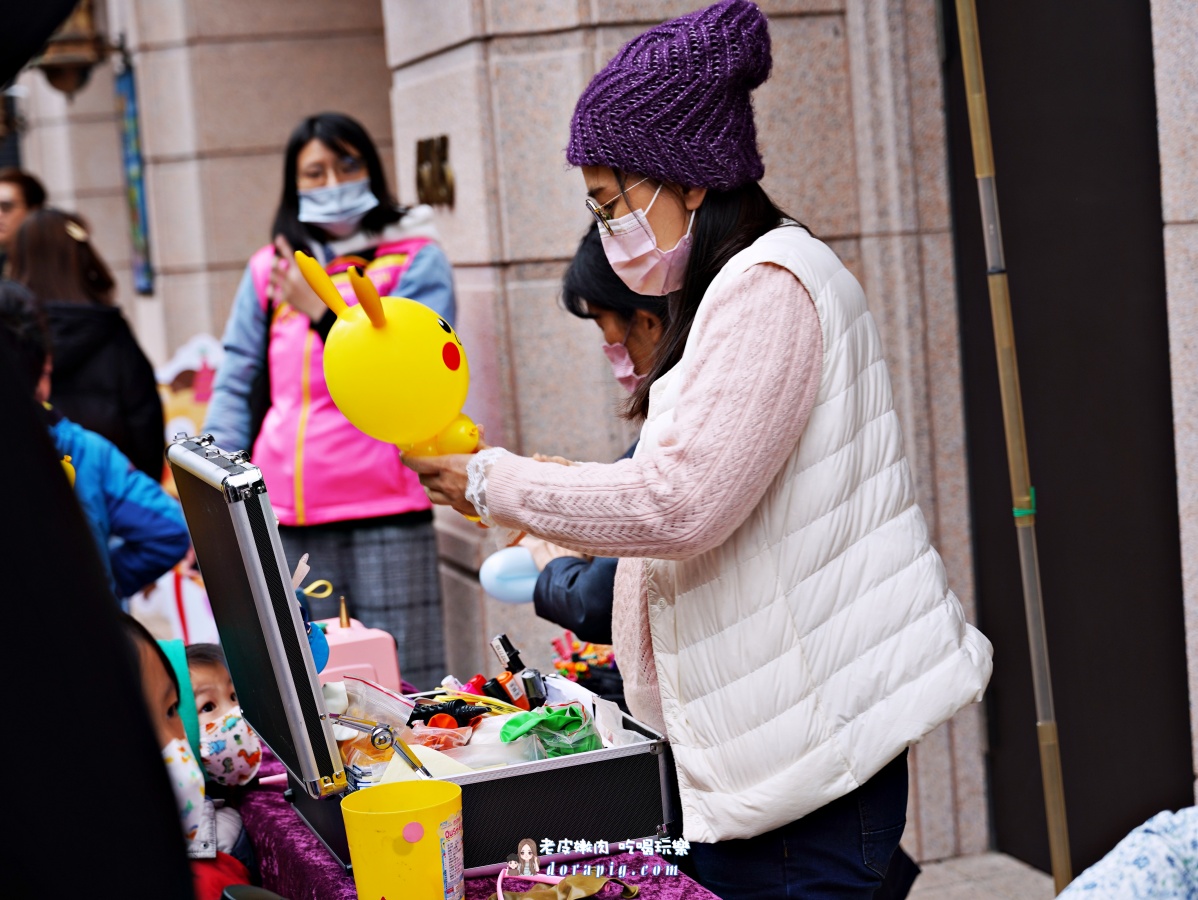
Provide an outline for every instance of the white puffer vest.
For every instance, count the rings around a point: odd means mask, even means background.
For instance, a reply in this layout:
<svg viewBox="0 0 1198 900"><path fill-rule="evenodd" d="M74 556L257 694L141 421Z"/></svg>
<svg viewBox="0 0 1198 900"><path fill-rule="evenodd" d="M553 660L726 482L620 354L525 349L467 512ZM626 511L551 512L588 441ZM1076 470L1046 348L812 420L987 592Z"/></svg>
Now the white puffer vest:
<svg viewBox="0 0 1198 900"><path fill-rule="evenodd" d="M724 544L699 556L677 561L645 560L650 627L663 712L677 764L686 839L707 842L755 836L804 816L861 785L897 755L982 694L991 674L991 644L965 620L917 505L880 341L862 289L831 250L800 227L780 227L732 258L710 286L707 297L754 264L769 262L785 268L798 278L815 302L822 328L824 357L816 403L798 444L757 507ZM662 428L670 422L692 348L688 346L678 364L654 384L637 454L655 448ZM695 328L705 315L701 304Z"/></svg>

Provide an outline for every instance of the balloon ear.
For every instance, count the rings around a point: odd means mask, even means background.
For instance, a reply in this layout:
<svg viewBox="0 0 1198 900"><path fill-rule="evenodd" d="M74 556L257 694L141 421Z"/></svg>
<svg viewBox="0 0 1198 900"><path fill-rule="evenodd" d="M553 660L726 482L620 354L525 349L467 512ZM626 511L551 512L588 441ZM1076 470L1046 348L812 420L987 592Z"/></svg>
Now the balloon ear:
<svg viewBox="0 0 1198 900"><path fill-rule="evenodd" d="M349 272L350 281L357 299L375 328L383 328L386 323L386 318L379 295L375 286L369 278L361 274L356 267L350 267Z"/></svg>
<svg viewBox="0 0 1198 900"><path fill-rule="evenodd" d="M316 260L302 251L297 250L294 255L302 275L312 289L328 308L334 312L339 319L344 319L348 310L346 303L328 275Z"/></svg>

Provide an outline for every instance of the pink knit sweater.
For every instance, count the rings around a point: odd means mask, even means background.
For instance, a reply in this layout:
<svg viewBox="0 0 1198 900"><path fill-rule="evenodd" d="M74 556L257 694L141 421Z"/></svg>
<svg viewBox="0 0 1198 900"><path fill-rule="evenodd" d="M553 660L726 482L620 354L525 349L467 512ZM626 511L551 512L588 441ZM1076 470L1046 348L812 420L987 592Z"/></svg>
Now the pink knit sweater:
<svg viewBox="0 0 1198 900"><path fill-rule="evenodd" d="M689 362L675 408L674 421L663 431L658 447L612 464L585 463L568 467L505 454L488 466L484 488L487 511L496 523L523 530L564 546L596 555L620 557L613 609L613 637L630 709L646 723L664 731L648 620L644 558L679 559L692 557L718 547L746 520L796 446L813 408L822 370L822 335L816 307L802 284L785 269L766 264L754 266L707 299L688 339Z"/></svg>

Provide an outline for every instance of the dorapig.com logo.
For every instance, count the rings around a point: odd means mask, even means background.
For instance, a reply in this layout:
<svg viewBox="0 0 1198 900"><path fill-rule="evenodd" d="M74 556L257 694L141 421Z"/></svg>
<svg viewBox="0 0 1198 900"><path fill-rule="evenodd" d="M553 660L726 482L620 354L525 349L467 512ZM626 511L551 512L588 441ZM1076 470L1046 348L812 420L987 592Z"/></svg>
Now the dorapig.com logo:
<svg viewBox="0 0 1198 900"><path fill-rule="evenodd" d="M544 838L538 843L529 837L520 841L516 852L508 856L508 874L516 877L540 874L562 876L576 874L612 877L678 875L679 866L665 857L682 857L688 854L691 845L684 839L647 839L622 841L613 845L604 839L598 841ZM551 860L543 868L540 863L540 856L576 854L594 857L609 857L614 853L621 854L621 859L586 859L561 863ZM627 859L625 854L639 854L644 861L638 865L636 859Z"/></svg>

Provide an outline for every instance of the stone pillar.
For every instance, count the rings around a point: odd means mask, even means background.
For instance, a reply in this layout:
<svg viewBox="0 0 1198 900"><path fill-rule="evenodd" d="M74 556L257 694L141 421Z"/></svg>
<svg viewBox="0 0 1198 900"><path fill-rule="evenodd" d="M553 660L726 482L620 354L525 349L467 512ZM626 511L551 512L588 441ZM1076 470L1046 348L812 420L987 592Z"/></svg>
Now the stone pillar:
<svg viewBox="0 0 1198 900"><path fill-rule="evenodd" d="M1152 0L1152 17L1168 312L1180 536L1192 738L1195 762L1198 766L1198 602L1198 142L1198 58L1192 50L1198 38L1198 21L1192 3L1182 0Z"/></svg>
<svg viewBox="0 0 1198 900"><path fill-rule="evenodd" d="M121 0L128 8L142 103L154 253L170 348L201 330L220 335L247 258L267 241L282 182L282 148L291 129L304 115L333 108L358 118L387 150L390 132L383 53L381 12L374 0L351 0L331 6L318 0L269 0L248 5L230 0Z"/></svg>
<svg viewBox="0 0 1198 900"><path fill-rule="evenodd" d="M92 241L117 279L117 302L133 322L137 314L130 271L131 248L121 163L120 131L111 64L101 64L94 69L88 84L71 99L51 86L40 71L27 70L18 77L18 108L26 124L21 136L22 168L36 175L47 188L49 205L81 214L89 223Z"/></svg>
<svg viewBox="0 0 1198 900"><path fill-rule="evenodd" d="M953 586L971 620L976 621L955 278L948 197L946 132L935 4L929 0L845 0L851 64L860 237L860 275L880 327L918 496ZM989 848L983 709L975 704L912 748L909 828L904 841L917 859L935 859L980 852Z"/></svg>
<svg viewBox="0 0 1198 900"><path fill-rule="evenodd" d="M470 354L473 378L467 411L486 425L489 441L525 453L541 451L594 460L614 459L632 437L613 414L619 399L593 326L573 319L556 304L561 275L587 225L581 176L565 168L564 153L573 105L591 77L622 44L656 22L706 5L702 0L552 2L521 0L453 0L433 5L414 0L384 0L397 170L405 193L415 184L415 141L447 133L458 194L455 208L439 218L459 290L460 332ZM945 129L934 0L758 0L771 19L773 75L754 95L767 189L777 202L831 245L862 280L881 328L919 495L954 586L972 617L973 591L955 293L947 192ZM981 851L988 846L981 711L974 707L928 738L914 753L909 849L924 860ZM475 573L496 539L451 514L439 515L451 667L461 678L496 667L486 640L506 630L531 665L547 666L555 627L536 620L530 608L505 606L481 594Z"/></svg>

